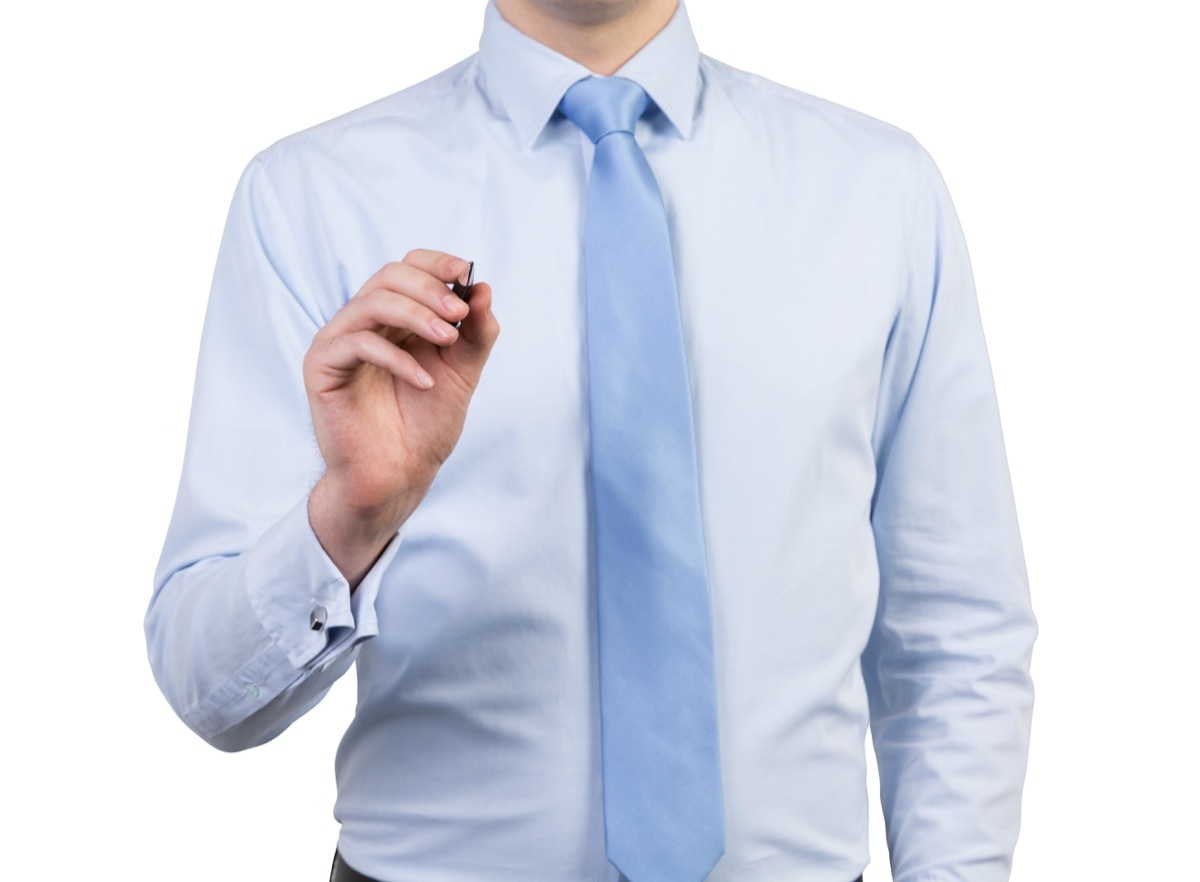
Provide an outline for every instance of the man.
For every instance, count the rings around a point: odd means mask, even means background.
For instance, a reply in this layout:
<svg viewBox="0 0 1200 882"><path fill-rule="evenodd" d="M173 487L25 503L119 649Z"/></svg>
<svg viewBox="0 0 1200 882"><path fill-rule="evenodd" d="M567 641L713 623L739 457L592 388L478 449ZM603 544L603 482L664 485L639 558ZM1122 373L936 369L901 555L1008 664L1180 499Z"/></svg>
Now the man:
<svg viewBox="0 0 1200 882"><path fill-rule="evenodd" d="M864 732L872 725L896 882L1006 880L1017 831L1031 704L1028 662L1034 629L996 407L965 249L944 185L926 154L906 135L878 122L700 57L684 9L672 0L496 0L488 6L479 53L427 82L275 145L250 164L234 198L207 314L183 479L146 623L151 659L163 691L189 727L223 750L270 740L316 703L357 658L360 703L338 753L339 880L616 880L692 879L851 882L867 864ZM625 620L660 615L663 604L636 579L632 612L613 599L611 555L677 540L609 535L644 519L648 530L702 523L698 566L702 597L671 602L638 644L612 645ZM609 83L638 107L628 121L597 130L591 93ZM664 376L675 340L686 358L683 392L672 401L642 393ZM660 413L681 409L689 422L683 447L656 460ZM596 397L615 365L633 391L614 424ZM642 481L610 481L612 431L618 456L641 457ZM666 275L646 269L659 257L643 210L666 220ZM697 627L692 656L671 644L674 613ZM468 280L468 258L485 278L463 303L447 286ZM665 494L658 485L680 472L693 489ZM611 710L633 693L646 716ZM638 173L647 200L622 191ZM615 517L610 497L631 494Z"/></svg>

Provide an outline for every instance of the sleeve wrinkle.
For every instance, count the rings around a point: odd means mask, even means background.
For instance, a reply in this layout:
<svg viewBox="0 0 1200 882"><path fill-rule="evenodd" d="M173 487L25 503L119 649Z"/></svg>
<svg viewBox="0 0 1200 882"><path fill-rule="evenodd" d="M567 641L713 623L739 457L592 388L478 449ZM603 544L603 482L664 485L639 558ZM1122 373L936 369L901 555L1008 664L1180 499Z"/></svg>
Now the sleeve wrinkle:
<svg viewBox="0 0 1200 882"><path fill-rule="evenodd" d="M1018 829L1032 699L1028 662L1036 633L991 372L966 248L946 188L928 155L918 146L919 167L900 314L889 341L883 384L871 516L879 568L879 591L875 622L862 661L894 877L907 880L971 878L973 882L1006 882Z"/></svg>

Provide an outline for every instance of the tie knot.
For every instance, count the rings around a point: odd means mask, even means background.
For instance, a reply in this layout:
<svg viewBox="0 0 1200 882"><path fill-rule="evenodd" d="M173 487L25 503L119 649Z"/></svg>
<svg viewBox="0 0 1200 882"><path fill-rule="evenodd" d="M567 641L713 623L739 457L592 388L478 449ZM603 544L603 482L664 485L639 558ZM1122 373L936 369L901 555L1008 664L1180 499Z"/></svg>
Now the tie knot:
<svg viewBox="0 0 1200 882"><path fill-rule="evenodd" d="M561 112L574 123L595 143L608 134L618 131L633 133L635 124L645 111L650 99L641 86L630 80L618 77L588 77L573 84L564 95L559 105Z"/></svg>

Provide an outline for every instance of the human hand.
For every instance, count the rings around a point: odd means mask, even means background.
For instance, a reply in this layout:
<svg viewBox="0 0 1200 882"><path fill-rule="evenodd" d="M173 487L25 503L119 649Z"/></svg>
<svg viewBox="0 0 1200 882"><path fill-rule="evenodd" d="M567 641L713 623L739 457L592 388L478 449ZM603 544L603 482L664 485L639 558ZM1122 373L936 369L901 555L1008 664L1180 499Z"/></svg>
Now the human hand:
<svg viewBox="0 0 1200 882"><path fill-rule="evenodd" d="M316 335L304 359L304 379L317 441L327 470L309 497L309 517L317 538L353 587L369 569L383 548L420 502L461 434L469 402L500 329L491 311L491 287L481 282L472 287L469 307L447 288L447 283L465 279L466 261L437 251L414 250L400 262L383 266Z"/></svg>

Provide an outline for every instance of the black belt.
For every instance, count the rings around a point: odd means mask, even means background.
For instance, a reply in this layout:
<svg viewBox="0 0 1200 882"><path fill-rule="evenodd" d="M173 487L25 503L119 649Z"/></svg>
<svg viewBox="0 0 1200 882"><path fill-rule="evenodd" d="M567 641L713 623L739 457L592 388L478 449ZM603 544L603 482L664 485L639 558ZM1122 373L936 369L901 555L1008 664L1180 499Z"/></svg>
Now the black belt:
<svg viewBox="0 0 1200 882"><path fill-rule="evenodd" d="M330 876L330 882L378 882L373 879L358 872L346 864L336 851ZM863 882L863 877L861 876L854 882Z"/></svg>
<svg viewBox="0 0 1200 882"><path fill-rule="evenodd" d="M329 879L329 882L376 882L376 880L359 873L344 862L339 853L335 851L335 855Z"/></svg>

